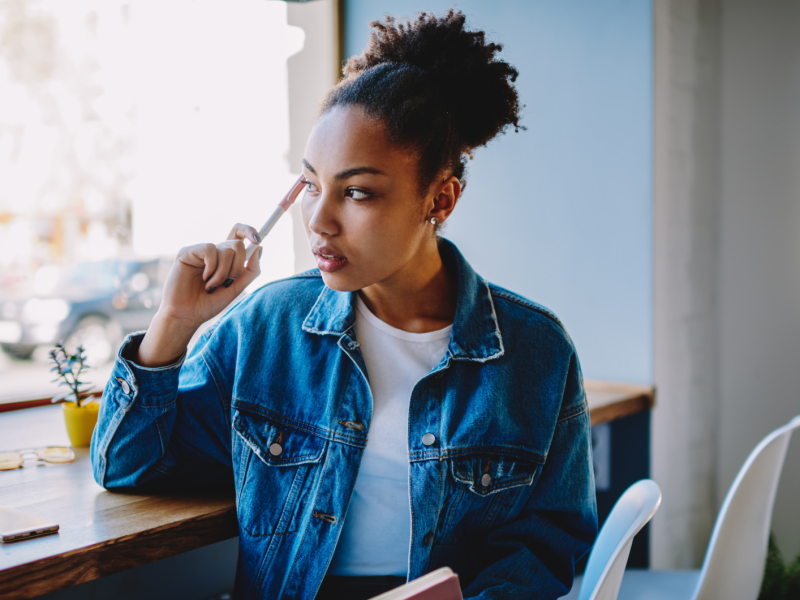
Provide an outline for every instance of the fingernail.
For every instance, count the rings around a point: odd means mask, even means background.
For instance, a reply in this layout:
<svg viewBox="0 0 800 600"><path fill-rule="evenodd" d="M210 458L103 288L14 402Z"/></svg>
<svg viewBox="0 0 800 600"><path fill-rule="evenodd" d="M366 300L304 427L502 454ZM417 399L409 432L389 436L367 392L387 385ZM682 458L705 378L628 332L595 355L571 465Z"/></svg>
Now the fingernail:
<svg viewBox="0 0 800 600"><path fill-rule="evenodd" d="M228 278L223 284L222 283L223 287L228 288L229 286L233 284L234 280L233 278Z"/></svg>
<svg viewBox="0 0 800 600"><path fill-rule="evenodd" d="M216 290L218 286L213 286L207 290L207 293L211 294L212 293Z"/></svg>
<svg viewBox="0 0 800 600"><path fill-rule="evenodd" d="M261 242L261 239L258 233L254 233L253 236L255 240L259 243Z"/></svg>

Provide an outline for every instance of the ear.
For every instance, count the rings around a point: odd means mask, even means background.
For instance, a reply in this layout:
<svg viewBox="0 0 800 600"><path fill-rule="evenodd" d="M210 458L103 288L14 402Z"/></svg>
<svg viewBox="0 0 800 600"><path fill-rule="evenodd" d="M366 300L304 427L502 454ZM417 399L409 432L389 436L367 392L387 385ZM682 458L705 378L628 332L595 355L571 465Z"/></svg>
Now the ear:
<svg viewBox="0 0 800 600"><path fill-rule="evenodd" d="M443 224L453 211L457 203L461 193L461 183L457 177L451 175L446 179L434 185L431 190L433 195L432 202L432 206L426 218L428 220L435 217L439 224Z"/></svg>

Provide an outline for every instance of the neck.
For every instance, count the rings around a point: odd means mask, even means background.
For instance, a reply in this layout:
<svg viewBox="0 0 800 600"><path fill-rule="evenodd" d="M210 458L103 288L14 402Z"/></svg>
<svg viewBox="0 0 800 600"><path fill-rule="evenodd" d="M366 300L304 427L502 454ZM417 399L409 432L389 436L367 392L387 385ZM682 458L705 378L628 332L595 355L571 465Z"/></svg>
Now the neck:
<svg viewBox="0 0 800 600"><path fill-rule="evenodd" d="M452 324L455 316L457 297L457 276L447 271L439 253L435 238L431 244L426 246L409 265L389 279L369 286L359 291L360 296L371 312L380 319L395 328L414 333L423 333L440 329Z"/></svg>

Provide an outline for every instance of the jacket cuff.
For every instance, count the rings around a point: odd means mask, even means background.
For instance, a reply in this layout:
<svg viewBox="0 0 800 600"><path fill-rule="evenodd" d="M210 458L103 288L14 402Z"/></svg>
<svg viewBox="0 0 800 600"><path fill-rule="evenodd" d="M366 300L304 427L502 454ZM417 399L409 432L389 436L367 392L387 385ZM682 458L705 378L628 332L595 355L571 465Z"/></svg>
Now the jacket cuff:
<svg viewBox="0 0 800 600"><path fill-rule="evenodd" d="M169 365L160 367L146 367L135 364L134 359L146 332L141 331L129 334L121 346L112 372L107 391L111 392L120 405L129 405L136 399L139 406L161 406L174 402L177 393L180 369L186 357L186 352L175 362Z"/></svg>

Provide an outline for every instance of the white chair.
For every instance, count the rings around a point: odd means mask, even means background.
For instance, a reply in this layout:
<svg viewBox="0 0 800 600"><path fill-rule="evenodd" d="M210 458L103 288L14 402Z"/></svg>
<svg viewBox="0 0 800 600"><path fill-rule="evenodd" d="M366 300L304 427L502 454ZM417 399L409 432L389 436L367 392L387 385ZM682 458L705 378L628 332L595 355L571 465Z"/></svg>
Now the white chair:
<svg viewBox="0 0 800 600"><path fill-rule="evenodd" d="M627 570L619 594L619 600L756 600L760 589L766 556L773 507L778 483L792 432L800 427L800 416L796 416L791 422L771 433L757 445L743 465L730 489L720 510L701 571L661 571Z"/></svg>
<svg viewBox="0 0 800 600"><path fill-rule="evenodd" d="M628 488L614 505L599 534L591 552L584 576L576 579L571 592L564 598L582 600L616 600L634 537L654 515L661 503L661 491L654 481L646 479L637 482Z"/></svg>

